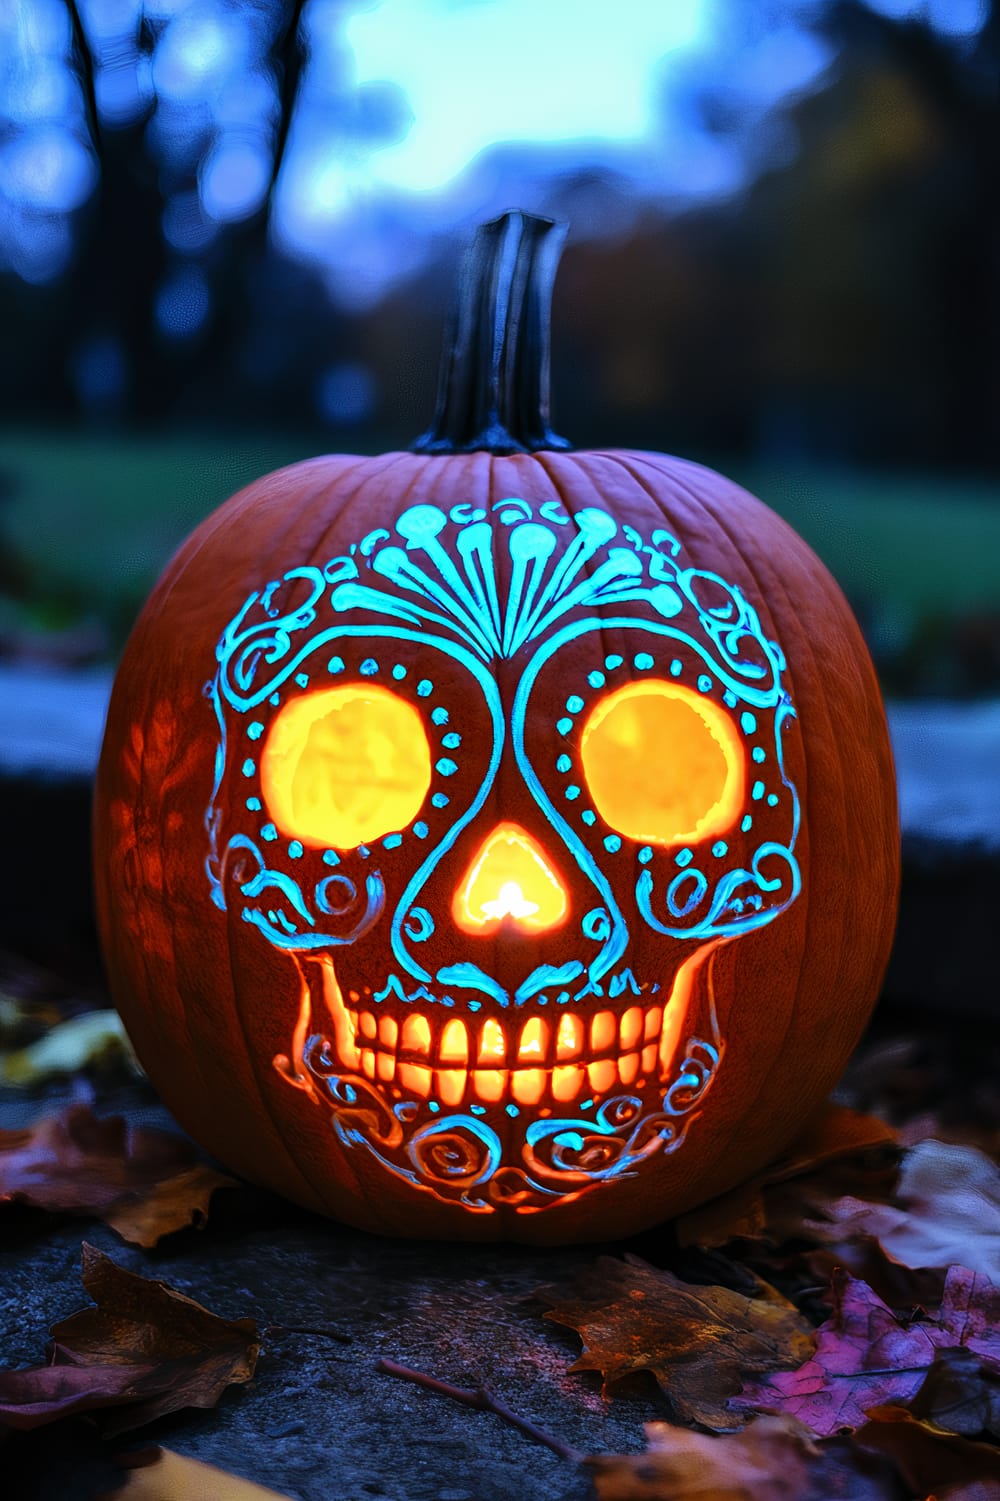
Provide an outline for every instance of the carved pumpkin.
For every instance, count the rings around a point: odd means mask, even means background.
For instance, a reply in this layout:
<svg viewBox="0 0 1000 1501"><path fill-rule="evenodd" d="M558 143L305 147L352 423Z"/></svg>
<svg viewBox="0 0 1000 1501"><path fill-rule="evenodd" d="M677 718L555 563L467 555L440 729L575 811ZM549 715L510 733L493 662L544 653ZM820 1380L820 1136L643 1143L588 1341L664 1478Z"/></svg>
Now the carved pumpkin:
<svg viewBox="0 0 1000 1501"><path fill-rule="evenodd" d="M874 671L840 590L802 540L757 500L705 468L651 453L571 451L547 429L547 308L558 238L549 222L508 216L479 232L435 424L416 453L315 459L260 479L203 523L169 566L136 626L116 680L96 793L98 908L112 988L136 1048L163 1097L195 1138L247 1177L359 1226L397 1234L555 1241L627 1234L725 1189L778 1151L835 1082L868 1017L888 955L897 897L898 845L892 761Z"/></svg>

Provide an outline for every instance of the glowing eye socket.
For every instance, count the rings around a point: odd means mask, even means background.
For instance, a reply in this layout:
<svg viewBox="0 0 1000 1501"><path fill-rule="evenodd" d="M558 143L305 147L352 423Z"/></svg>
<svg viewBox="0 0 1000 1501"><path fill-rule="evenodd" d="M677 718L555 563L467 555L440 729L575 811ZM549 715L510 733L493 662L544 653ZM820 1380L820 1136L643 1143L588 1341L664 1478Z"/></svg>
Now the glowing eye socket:
<svg viewBox="0 0 1000 1501"><path fill-rule="evenodd" d="M603 819L621 834L638 841L664 845L693 842L720 833L735 821L744 800L743 750L731 720L715 703L671 681L646 680L624 686L596 705L583 730L581 751L585 780L596 807Z"/></svg>
<svg viewBox="0 0 1000 1501"><path fill-rule="evenodd" d="M269 731L260 764L262 790L270 816L282 833L312 847L351 848L407 826L421 808L431 780L431 754L420 716L410 704L384 688L366 684L352 684L315 692L294 700L281 710Z"/></svg>

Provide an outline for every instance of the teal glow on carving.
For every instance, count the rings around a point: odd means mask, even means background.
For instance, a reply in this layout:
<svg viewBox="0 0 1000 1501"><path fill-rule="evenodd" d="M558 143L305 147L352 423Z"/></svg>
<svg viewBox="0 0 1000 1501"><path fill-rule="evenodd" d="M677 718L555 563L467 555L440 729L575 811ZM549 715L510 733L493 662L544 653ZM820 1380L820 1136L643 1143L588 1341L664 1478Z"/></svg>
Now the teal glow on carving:
<svg viewBox="0 0 1000 1501"><path fill-rule="evenodd" d="M574 800L580 796L581 789L578 785L570 784L564 789L564 795L567 800Z"/></svg>
<svg viewBox="0 0 1000 1501"><path fill-rule="evenodd" d="M402 835L399 833L392 833L384 837L382 842L384 848L389 849L398 848L402 843Z"/></svg>
<svg viewBox="0 0 1000 1501"><path fill-rule="evenodd" d="M303 854L303 846L301 842L297 840L292 840L288 846L288 854L291 859L300 859Z"/></svg>
<svg viewBox="0 0 1000 1501"><path fill-rule="evenodd" d="M253 759L248 758L243 762L242 769L242 773L244 777L252 777L255 773L256 767Z"/></svg>
<svg viewBox="0 0 1000 1501"><path fill-rule="evenodd" d="M376 675L379 670L379 664L375 659L370 657L365 659L361 662L359 670L362 676L369 677Z"/></svg>
<svg viewBox="0 0 1000 1501"><path fill-rule="evenodd" d="M299 673L295 674L295 681L299 686L304 688L308 686L309 680L309 675L303 671Z"/></svg>
<svg viewBox="0 0 1000 1501"><path fill-rule="evenodd" d="M609 853L617 853L621 848L621 838L616 834L606 835L603 842L605 847Z"/></svg>
<svg viewBox="0 0 1000 1501"><path fill-rule="evenodd" d="M742 832L746 833L751 829L753 821L751 815L746 814L741 821L740 827Z"/></svg>
<svg viewBox="0 0 1000 1501"><path fill-rule="evenodd" d="M328 671L332 674L340 674L344 669L344 661L340 656L336 655L329 659L327 666Z"/></svg>
<svg viewBox="0 0 1000 1501"><path fill-rule="evenodd" d="M407 675L407 668L401 664L395 664L392 669L392 675L395 680L402 681Z"/></svg>
<svg viewBox="0 0 1000 1501"><path fill-rule="evenodd" d="M766 800L768 805L773 808L778 805L779 799L777 795L772 793L768 795Z"/></svg>
<svg viewBox="0 0 1000 1501"><path fill-rule="evenodd" d="M403 929L407 936L417 942L424 942L435 932L435 925L430 913L423 907L413 907L403 925ZM450 1004L450 997L441 997L443 1003Z"/></svg>
<svg viewBox="0 0 1000 1501"><path fill-rule="evenodd" d="M442 745L448 749L457 749L461 744L461 735L455 732L450 732L442 737Z"/></svg>
<svg viewBox="0 0 1000 1501"><path fill-rule="evenodd" d="M565 736L573 729L574 722L571 718L563 717L556 722L556 729L558 733Z"/></svg>
<svg viewBox="0 0 1000 1501"><path fill-rule="evenodd" d="M263 839L270 842L278 839L277 830L273 822L263 826L260 832Z"/></svg>
<svg viewBox="0 0 1000 1501"><path fill-rule="evenodd" d="M763 797L765 788L764 783L759 780L754 782L752 789L751 796L754 801L758 801Z"/></svg>
<svg viewBox="0 0 1000 1501"><path fill-rule="evenodd" d="M506 1114L512 1118L517 1118L520 1113L519 1108L513 1104L508 1104L505 1108Z"/></svg>
<svg viewBox="0 0 1000 1501"><path fill-rule="evenodd" d="M739 935L772 921L794 900L802 884L794 854L800 816L798 795L785 770L781 734L794 713L783 683L784 657L741 592L714 573L685 566L679 541L663 528L646 537L592 505L571 516L557 500L538 506L510 498L497 507L416 505L322 567L294 567L252 595L220 636L209 694L219 731L215 776L206 814L211 901L224 910L231 904L277 949L341 964L347 949L385 918L398 966L382 994L476 1012L483 1004L536 1006L614 992L634 984L627 956L643 928L689 942ZM344 873L307 884L308 860L292 876L285 847L265 852L257 843L278 839L272 824L249 838L229 821L245 816L223 794L223 780L240 766L240 716L281 702L280 690L339 647L349 661L393 661L403 642L426 665L445 659L445 682L471 694L490 716L489 752L446 819L414 823L412 876L395 860L388 892L377 868L363 878L368 848L343 852ZM784 811L767 819L781 835L739 854L717 839L711 873L697 868L709 851L705 846L672 871L673 850L646 845L639 852L634 906L620 907L606 875L609 863L600 846L591 851L567 815L595 825L594 809L568 809L551 784L573 769L570 755L551 756L551 739L538 732L539 767L530 759L524 736L536 686L542 704L579 677L602 635L637 645L628 656L640 673L680 651L691 678L717 684L727 707L754 712ZM482 1213L492 1212L502 1191L518 1181L532 1209L636 1169L650 1154L673 1151L683 1138L684 1118L715 1076L719 1041L690 1040L654 1118L627 1091L610 1100L586 1101L563 1119L524 1119L505 1144L475 1113L430 1115L428 1101L389 1101L372 1082L338 1073L333 1043L314 1035L308 1044L308 1069L332 1109L332 1128L343 1145L372 1152L388 1173ZM506 756L504 778L519 777L549 826L551 849L595 891L587 921L575 918L579 958L535 969L514 996L456 949L432 977L418 961L443 884L432 880L462 836L485 833L495 813L497 775ZM518 672L498 673L496 663L519 655ZM625 665L622 654L603 658L608 673ZM513 702L500 698L500 682L515 684ZM462 1162L461 1179L436 1166ZM423 677L416 694L428 698L433 682ZM592 689L604 685L597 669L586 676ZM435 792L431 806L448 808L448 796ZM343 671L344 657L329 657L331 671ZM682 656L673 657L670 673L680 676Z"/></svg>
<svg viewBox="0 0 1000 1501"><path fill-rule="evenodd" d="M246 799L246 806L249 811L260 811L262 807L261 801L258 797L254 796Z"/></svg>
<svg viewBox="0 0 1000 1501"><path fill-rule="evenodd" d="M680 867L684 867L690 864L693 858L693 852L688 848L684 848L677 853L675 857L675 864Z"/></svg>
<svg viewBox="0 0 1000 1501"><path fill-rule="evenodd" d="M566 701L566 708L568 712L572 714L579 713L584 707L584 700L578 695L573 694Z"/></svg>
<svg viewBox="0 0 1000 1501"><path fill-rule="evenodd" d="M698 690L703 693L708 693L713 688L713 680L707 674L703 674L698 677L697 684Z"/></svg>
<svg viewBox="0 0 1000 1501"><path fill-rule="evenodd" d="M431 714L431 718L434 724L438 726L445 726L449 721L449 714L447 709L439 706L434 708Z"/></svg>
<svg viewBox="0 0 1000 1501"><path fill-rule="evenodd" d="M755 732L757 727L757 721L755 716L748 711L741 712L740 721L742 729L745 734L749 735Z"/></svg>
<svg viewBox="0 0 1000 1501"><path fill-rule="evenodd" d="M323 851L322 859L324 863L330 866L337 866L340 862L340 857L338 853L332 849L328 849Z"/></svg>
<svg viewBox="0 0 1000 1501"><path fill-rule="evenodd" d="M755 746L752 751L752 758L755 763L759 764L764 762L766 758L766 753L763 747L759 746Z"/></svg>
<svg viewBox="0 0 1000 1501"><path fill-rule="evenodd" d="M435 763L436 769L441 775L448 777L454 775L458 770L457 762L447 757L442 757Z"/></svg>
<svg viewBox="0 0 1000 1501"><path fill-rule="evenodd" d="M247 728L247 734L250 739L255 741L258 740L263 732L264 726L260 721L254 721L249 724Z"/></svg>

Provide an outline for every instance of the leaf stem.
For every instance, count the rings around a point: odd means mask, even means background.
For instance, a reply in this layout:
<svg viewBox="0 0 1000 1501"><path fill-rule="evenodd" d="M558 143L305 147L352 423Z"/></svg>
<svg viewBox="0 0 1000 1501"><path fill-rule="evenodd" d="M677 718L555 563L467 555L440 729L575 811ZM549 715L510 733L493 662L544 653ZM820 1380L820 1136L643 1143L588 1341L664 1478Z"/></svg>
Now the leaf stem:
<svg viewBox="0 0 1000 1501"><path fill-rule="evenodd" d="M517 1414L496 1398L484 1386L473 1389L460 1388L383 1357L377 1363L377 1370L410 1382L465 1405L484 1411L490 1411L534 1440L546 1446L562 1458L574 1464L582 1463L586 1455Z"/></svg>

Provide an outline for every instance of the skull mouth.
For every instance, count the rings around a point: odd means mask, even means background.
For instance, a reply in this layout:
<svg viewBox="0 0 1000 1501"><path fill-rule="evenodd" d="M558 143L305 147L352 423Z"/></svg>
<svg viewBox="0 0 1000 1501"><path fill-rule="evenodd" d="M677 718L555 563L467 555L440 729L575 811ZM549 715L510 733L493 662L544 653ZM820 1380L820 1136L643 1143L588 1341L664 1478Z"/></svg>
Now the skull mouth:
<svg viewBox="0 0 1000 1501"><path fill-rule="evenodd" d="M367 1009L356 991L345 1000L330 959L322 960L324 997L333 1025L333 1042L344 1072L361 1076L392 1097L439 1101L449 1107L510 1103L516 1106L565 1105L589 1096L596 1101L624 1087L637 1092L668 1079L681 1041L695 974L716 944L708 944L690 957L677 973L669 990L655 983L643 984L634 1003L623 1010L602 1009L585 1017L565 1010L551 1016L534 1009L529 1015L448 1015L443 1006L426 1011L413 1008L401 1019Z"/></svg>

